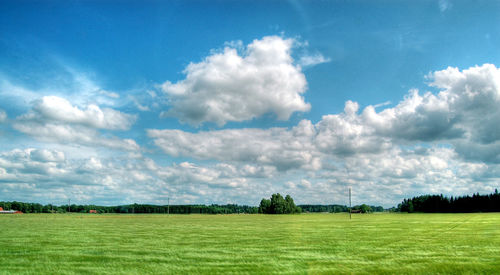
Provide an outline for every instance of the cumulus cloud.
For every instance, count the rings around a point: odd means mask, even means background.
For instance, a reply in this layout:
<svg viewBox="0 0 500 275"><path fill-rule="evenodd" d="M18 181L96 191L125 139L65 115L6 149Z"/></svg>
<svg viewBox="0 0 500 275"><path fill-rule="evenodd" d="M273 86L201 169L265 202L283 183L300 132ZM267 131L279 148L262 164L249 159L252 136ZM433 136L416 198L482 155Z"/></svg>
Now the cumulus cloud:
<svg viewBox="0 0 500 275"><path fill-rule="evenodd" d="M294 168L319 168L318 156L311 140L315 133L314 127L309 121L305 120L291 130L283 128L259 129L231 129L194 133L190 133L179 130L158 130L152 129L148 130L148 136L154 139L155 144L168 154L175 157L182 156L193 157L199 159L215 159L221 161L228 161L247 162L273 166L280 170L286 170Z"/></svg>
<svg viewBox="0 0 500 275"><path fill-rule="evenodd" d="M35 149L33 150L29 150L30 158L32 160L44 162L62 162L65 160L65 156L64 152L52 150L40 149Z"/></svg>
<svg viewBox="0 0 500 275"><path fill-rule="evenodd" d="M500 132L490 126L497 125L500 119L500 112L497 107L500 102L500 70L491 64L484 64L486 65L473 67L466 70L460 71L456 68L451 68L431 74L430 77L433 81L431 85L443 90L440 94L440 98L450 106L450 111L460 118L459 122L469 133L472 139L479 142L486 143L497 141L500 137ZM472 131L475 127L478 131ZM482 127L476 128L478 126Z"/></svg>
<svg viewBox="0 0 500 275"><path fill-rule="evenodd" d="M405 145L424 142L435 144L447 144L453 146L460 156L477 161L494 162L500 161L498 157L500 153L500 128L496 126L500 124L500 69L490 64L480 65L461 71L456 68L449 68L429 74L430 85L439 89L437 94L427 92L422 95L416 90L412 90L403 100L393 107L377 112L374 106L367 106L360 114L358 103L347 101L344 113L336 115L327 115L315 126L319 131L316 140L322 150L340 149L352 153L358 153L361 148L365 153L371 148L378 150L396 145ZM342 151L332 151L338 154ZM333 143L342 145L337 146Z"/></svg>
<svg viewBox="0 0 500 275"><path fill-rule="evenodd" d="M65 162L65 156L63 152L40 149L29 148L22 150L17 149L9 152L2 152L0 155L0 165L3 169L3 172L0 181L25 182L32 182L35 180L39 180L42 174L48 177L56 177L68 173L61 164Z"/></svg>
<svg viewBox="0 0 500 275"><path fill-rule="evenodd" d="M458 138L463 135L463 131L455 126L456 116L450 112L449 105L439 97L428 92L421 96L417 90L412 90L398 105L393 108L389 108L377 113L374 106L369 106L364 109L360 117L362 123L368 127L372 128L377 135L396 139L412 141L434 141L442 139Z"/></svg>
<svg viewBox="0 0 500 275"><path fill-rule="evenodd" d="M347 101L341 113L324 115L318 122L303 120L293 127L261 129L249 128L190 132L171 129L148 129L147 134L165 154L174 158L173 164L160 165L151 159L140 157L132 159L107 159L97 156L68 159L69 154L61 150L35 149L16 150L0 153L0 191L13 196L19 192L36 198L37 194L51 194L63 199L69 189L81 199L106 202L106 197L111 197L122 203L137 201L158 203L168 196L180 203L222 203L231 202L257 204L261 198L275 192L290 193L298 203L345 203L347 186L353 187L354 203L367 203L391 206L408 196L432 193L455 195L490 192L497 188L500 175L500 114L498 109L500 98L500 71L493 65L486 64L463 70L449 68L429 74L429 83L437 92L421 92L413 89L395 106L375 105L362 108L357 102ZM107 112L99 106L60 104L65 107L58 109L50 105L60 99L38 100L30 112L15 119L12 126L20 131L41 139L84 145L139 150L134 141L109 136L108 132L129 129L135 118L117 111Z"/></svg>
<svg viewBox="0 0 500 275"><path fill-rule="evenodd" d="M128 192L121 192L119 188L126 188L133 179L124 171L128 168L118 161L102 164L101 160L93 158L89 159L67 159L64 152L55 150L29 148L25 149L17 149L5 152L0 152L0 182L0 189L14 199L37 201L54 203L61 202L69 197L74 201L80 200L84 204L88 199L103 200L102 193L120 197ZM117 178L120 173L124 174L121 178ZM122 184L112 185L118 182Z"/></svg>
<svg viewBox="0 0 500 275"><path fill-rule="evenodd" d="M137 202L164 203L167 196L177 203L241 203L255 205L264 197L276 192L291 194L297 203L346 203L347 187L353 187L354 203L368 203L392 206L410 194L440 193L458 195L475 192L485 193L495 189L500 165L487 165L459 160L452 148L427 147L416 147L411 149L392 148L387 154L370 154L344 157L342 162L336 161L327 168L305 174L300 170L286 172L273 170L263 178L249 176L248 172L256 176L256 171L265 171L265 166L244 164L238 165L221 162L214 164L198 164L191 162L182 162L164 166L149 158L131 159L121 159L117 158L105 159L97 156L81 159L66 159L64 152L44 149L29 149L0 152L0 189L13 198L18 194L22 194L22 198L45 202L63 201L70 196L75 202L87 203L89 200L95 203L117 204Z"/></svg>
<svg viewBox="0 0 500 275"><path fill-rule="evenodd" d="M372 154L383 152L392 146L391 140L386 137L377 136L374 129L365 125L363 119L357 114L358 104L350 101L346 103L345 111L341 114L324 116L322 120L316 124L312 124L309 120L303 120L297 125L291 129L283 128L259 129L228 129L212 131L201 131L197 133L192 133L179 130L162 130L152 129L148 130L148 136L154 139L154 143L167 154L176 157L190 157L205 160L213 159L221 161L234 162L248 162L271 166L281 171L293 169L320 170L326 156L341 158L349 155Z"/></svg>
<svg viewBox="0 0 500 275"><path fill-rule="evenodd" d="M179 118L181 121L196 125L206 122L214 122L221 126L230 121L240 121L249 120L267 113L273 113L281 120L286 120L295 112L304 112L310 110L310 105L304 101L302 94L306 91L307 83L299 65L294 65L294 61L291 55L294 40L275 36L268 36L259 40L255 40L244 49L241 55L234 46L229 45L221 52L206 57L202 62L189 64L184 71L186 78L176 83L166 82L161 87L170 99L171 107L168 111L163 112L163 116L171 116ZM318 62L317 57L311 61Z"/></svg>
<svg viewBox="0 0 500 275"><path fill-rule="evenodd" d="M377 135L409 141L424 141L433 142L447 140L454 144L454 140L466 140L483 144L493 143L500 139L500 131L496 126L500 121L500 112L497 107L500 102L500 70L490 63L460 71L456 68L449 68L429 74L430 84L440 90L437 95L427 92L422 95L416 90L412 90L405 99L393 108L388 108L378 113L373 106L366 107L360 117L365 125L374 129Z"/></svg>
<svg viewBox="0 0 500 275"><path fill-rule="evenodd" d="M319 151L340 156L368 153L378 153L390 148L392 144L390 139L375 134L375 130L371 127L367 127L362 118L357 114L359 107L358 103L347 100L343 113L334 115L327 115L323 116L322 120L316 124L317 134L314 141L316 146Z"/></svg>
<svg viewBox="0 0 500 275"><path fill-rule="evenodd" d="M462 157L489 162L496 162L500 161L495 155L500 153L500 131L497 126L500 122L500 111L498 107L500 103L500 70L491 64L480 65L461 71L457 68L449 68L429 74L430 85L440 89L439 93L435 95L428 92L422 96L416 91L411 91L409 95L395 107L386 109L377 114L372 107L367 107L363 112L362 116L366 123L367 127L373 127L378 135L411 141L441 142L453 145Z"/></svg>
<svg viewBox="0 0 500 275"><path fill-rule="evenodd" d="M256 186L251 177L247 177L248 172L254 173L261 169L257 167L239 167L228 164L221 163L213 165L203 166L188 162L175 163L166 166L162 166L147 158L134 159L106 158L93 157L81 159L67 159L63 151L29 148L0 152L0 190L14 199L30 200L46 202L63 201L69 197L75 202L86 203L90 200L95 203L116 204L139 202L160 203L165 203L165 198L169 197L176 203L220 203L241 202L240 194L247 199L245 203L252 203L258 200L259 193L251 190ZM233 195L228 196L228 189L234 190Z"/></svg>
<svg viewBox="0 0 500 275"><path fill-rule="evenodd" d="M342 163L349 157L363 159L399 153L396 149L421 144L450 147L456 153L455 158L488 163L500 163L500 130L495 126L500 124L500 110L496 107L500 105L499 70L494 65L487 64L460 71L454 67L429 74L430 85L439 89L437 94L426 92L421 94L416 90L411 90L405 98L395 106L378 111L371 105L360 111L359 103L347 101L343 113L326 115L315 124L305 119L293 128L250 129L229 129L191 133L178 130L164 130L150 129L147 134L169 156L242 163L254 163L259 165L273 167L280 171L299 169L306 171L317 171L327 167L331 167L331 163ZM385 172L386 177L394 178L414 175L414 170L402 167ZM444 163L434 161L433 164L436 168ZM404 155L400 161L406 160Z"/></svg>
<svg viewBox="0 0 500 275"><path fill-rule="evenodd" d="M116 149L132 151L138 151L139 147L134 140L128 139L120 139L110 135L105 136L100 133L98 129L115 130L128 130L137 117L107 108L102 109L96 105L90 105L83 109L73 105L65 99L54 96L46 96L41 99L36 101L31 111L18 117L13 124L14 129L44 141L77 144L88 146L101 146Z"/></svg>
<svg viewBox="0 0 500 275"><path fill-rule="evenodd" d="M45 96L35 102L32 113L24 116L23 119L33 120L54 121L65 123L77 124L95 128L115 130L128 130L137 117L127 114L108 108L101 109L100 107L94 104L90 104L83 110L73 105L67 100L63 98L55 96Z"/></svg>

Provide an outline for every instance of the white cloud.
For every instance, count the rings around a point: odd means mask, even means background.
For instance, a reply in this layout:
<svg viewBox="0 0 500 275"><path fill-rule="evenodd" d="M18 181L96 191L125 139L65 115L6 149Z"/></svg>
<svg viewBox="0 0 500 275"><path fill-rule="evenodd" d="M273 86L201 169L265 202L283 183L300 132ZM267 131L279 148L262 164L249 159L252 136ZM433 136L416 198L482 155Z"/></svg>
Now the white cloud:
<svg viewBox="0 0 500 275"><path fill-rule="evenodd" d="M347 101L345 105L344 112L340 114L323 116L322 120L316 124L317 134L315 138L315 144L319 151L340 156L364 153L377 153L382 152L391 147L391 143L390 139L375 134L375 130L371 127L367 127L362 118L357 113L360 106L355 102Z"/></svg>
<svg viewBox="0 0 500 275"><path fill-rule="evenodd" d="M305 67L319 65L317 64L327 63L331 61L329 58L326 58L322 55L318 53L314 55L309 55L301 56L299 62L300 65Z"/></svg>
<svg viewBox="0 0 500 275"><path fill-rule="evenodd" d="M417 148L402 150L395 147L385 154L367 154L343 157L342 162L335 162L329 167L321 170L304 173L300 170L286 172L273 170L263 178L250 176L248 172L262 171L263 166L245 164L237 165L222 162L214 164L196 164L192 162L184 162L163 166L148 158L130 159L115 158L103 159L97 156L81 159L67 159L61 151L37 149L14 150L7 152L0 152L0 189L9 194L13 198L18 194L22 194L24 200L44 201L63 200L70 196L75 202L116 204L137 202L164 203L165 198L170 197L174 203L240 203L256 205L264 197L276 192L291 194L297 203L345 203L347 186L353 187L354 203L367 203L391 206L411 194L441 193L455 195L477 192L485 193L495 189L500 169L499 165L484 165L460 160L451 148Z"/></svg>
<svg viewBox="0 0 500 275"><path fill-rule="evenodd" d="M14 198L18 194L36 201L46 198L65 198L70 193L79 199L111 204L138 202L162 203L167 196L175 199L176 203L224 203L231 202L257 204L261 198L276 192L290 193L297 203L345 203L347 186L353 187L354 203L382 204L390 207L408 196L432 193L455 195L490 192L497 188L500 175L500 112L497 107L500 103L500 69L487 64L463 70L449 68L429 74L430 84L437 89L436 93L413 90L395 106L377 105L361 108L357 102L347 101L343 113L324 115L318 123L305 120L290 128L250 129L232 129L192 132L169 129L150 129L146 133L164 153L175 158L173 164L161 165L138 154L134 159L107 158L91 152L83 156L60 149L64 147L16 150L0 153L0 191ZM60 143L112 148L137 152L140 148L134 141L110 136L111 131L129 129L136 117L95 105L74 105L58 98L47 97L37 101L31 111L13 121L13 128L42 140Z"/></svg>
<svg viewBox="0 0 500 275"><path fill-rule="evenodd" d="M203 185L209 188L236 188L247 187L248 180L240 175L235 170L230 173L227 173L227 167L225 167L220 164L214 167L207 167L201 166L188 162L181 162L183 163L173 165L168 167L163 167L155 171L157 176L161 179L175 185L184 185L188 184L192 186Z"/></svg>
<svg viewBox="0 0 500 275"><path fill-rule="evenodd" d="M81 145L92 147L99 146L115 149L129 151L138 151L140 148L138 144L132 139L120 139L116 137L102 135L94 129L76 125L46 123L26 120L19 120L13 124L14 129L34 137L42 141L66 144Z"/></svg>
<svg viewBox="0 0 500 275"><path fill-rule="evenodd" d="M2 123L6 121L7 119L7 115L5 111L1 109L0 110L0 123Z"/></svg>
<svg viewBox="0 0 500 275"><path fill-rule="evenodd" d="M113 136L101 134L97 129L118 130L128 130L137 117L107 108L102 109L96 105L89 105L82 109L72 105L70 102L62 98L54 96L46 96L41 99L36 101L31 111L17 118L13 124L14 129L44 141L68 144L77 144L87 146L101 146L115 149L131 151L138 151L139 147L134 140L128 139L120 139Z"/></svg>
<svg viewBox="0 0 500 275"><path fill-rule="evenodd" d="M426 93L421 97L416 90L395 107L384 110L377 114L370 108L366 108L363 113L367 125L375 128L378 134L411 141L441 142L451 144L462 157L487 162L500 162L500 158L495 155L500 154L500 128L496 126L500 124L500 70L490 63L460 71L456 68L450 68L430 74L428 78L432 81L430 85L441 90L437 95Z"/></svg>
<svg viewBox="0 0 500 275"><path fill-rule="evenodd" d="M8 152L2 152L0 155L0 163L4 170L0 181L27 182L32 182L35 180L39 180L42 174L48 177L58 177L67 173L66 169L62 165L65 161L65 157L63 152L57 151L42 150L31 148L23 150L18 149Z"/></svg>
<svg viewBox="0 0 500 275"><path fill-rule="evenodd" d="M255 40L247 46L241 56L235 47L227 46L222 52L206 57L202 62L189 64L185 70L186 78L176 83L166 82L162 85L162 89L170 99L171 108L163 113L164 116L171 116L179 118L183 122L198 125L205 122L214 122L221 126L230 121L240 121L249 120L263 115L267 113L273 113L281 120L286 120L295 112L304 112L310 110L310 105L304 101L302 94L306 91L307 83L304 75L301 71L300 66L294 65L291 51L294 43L294 39L286 39L276 36L268 36L259 40Z"/></svg>
<svg viewBox="0 0 500 275"><path fill-rule="evenodd" d="M148 130L148 136L154 139L154 143L167 154L174 157L189 157L204 160L215 160L228 162L251 163L268 166L272 166L281 171L293 169L320 170L326 157L342 158L347 155L374 154L383 152L392 147L391 138L376 136L375 129L366 126L362 118L356 114L358 107L357 103L348 101L344 113L333 115L324 116L322 120L314 125L309 120L303 120L296 126L290 129L282 128L260 129L230 129L192 133L179 130L162 130L152 129Z"/></svg>
<svg viewBox="0 0 500 275"><path fill-rule="evenodd" d="M246 178L244 170L253 170L249 167L243 168L221 163L214 165L203 166L188 162L162 166L147 158L131 159L110 158L102 159L96 156L82 159L66 159L63 152L43 149L28 148L23 150L18 149L6 152L0 152L0 190L7 193L13 199L17 198L26 201L57 202L65 201L69 197L76 203L88 203L115 204L139 202L158 203L165 203L166 197L170 197L173 203L227 203L242 202L254 204L264 192L256 192L252 190L256 185L255 178ZM229 195L227 190L233 190Z"/></svg>
<svg viewBox="0 0 500 275"><path fill-rule="evenodd" d="M378 135L398 139L413 141L433 141L452 138L458 138L463 134L461 129L457 128L454 124L456 120L455 114L450 111L448 103L439 96L441 95L436 96L428 92L421 96L417 90L412 90L405 99L393 108L387 108L377 114L373 106L369 106L364 109L360 118L367 127L373 128Z"/></svg>
<svg viewBox="0 0 500 275"><path fill-rule="evenodd" d="M450 112L454 114L457 118L459 126L465 130L472 140L485 144L496 141L500 139L500 131L496 126L500 121L500 110L497 108L500 103L500 70L493 65L489 64L473 67L466 70L460 71L456 68L451 68L431 74L430 77L433 81L431 85L443 90L439 95L441 100L446 102L450 107Z"/></svg>
<svg viewBox="0 0 500 275"><path fill-rule="evenodd" d="M493 179L499 177L496 163L500 163L500 131L497 126L500 122L500 70L492 65L486 64L461 71L455 68L450 68L430 74L431 85L440 90L435 94L428 92L421 94L416 90L411 90L405 98L395 106L378 111L374 108L386 106L368 106L361 111L357 102L347 101L343 112L339 114L325 115L316 125L305 119L293 128L249 129L230 129L192 133L176 130L148 130L148 135L166 154L176 157L186 157L204 160L216 160L240 166L251 163L263 167L272 167L276 169L269 177L283 179L283 185L293 191L326 188L338 188L337 184L348 184L363 190L359 195L370 200L378 200L369 193L377 194L388 192L383 201L397 200L409 194L442 193L456 195L480 191L488 192L494 189ZM290 173L303 177L304 181L297 183L295 179L285 180ZM466 166L472 171L462 171Z"/></svg>
<svg viewBox="0 0 500 275"><path fill-rule="evenodd" d="M135 116L127 114L108 108L101 109L100 107L94 104L90 104L83 110L71 104L70 102L63 98L55 96L45 96L36 101L33 108L33 113L24 116L23 119L33 119L47 121L54 121L64 123L78 124L94 128L108 129L113 130L128 130L137 118Z"/></svg>
<svg viewBox="0 0 500 275"><path fill-rule="evenodd" d="M65 159L65 155L63 152L59 151L48 150L42 149L39 150L35 149L36 150L31 150L29 151L30 157L32 160L44 162L63 162Z"/></svg>
<svg viewBox="0 0 500 275"><path fill-rule="evenodd" d="M342 149L352 153L358 153L361 148L365 153L371 149L387 148L391 145L404 145L421 142L449 144L453 146L462 157L487 162L499 162L500 146L500 116L500 70L490 63L460 71L456 68L450 68L432 73L428 76L432 81L430 85L436 87L441 90L436 95L429 92L420 95L417 90L410 91L407 97L394 107L377 112L374 106L368 106L358 115L358 104L348 101L343 114L326 116L316 125L319 132L316 139L324 150ZM325 130L321 127L328 124Z"/></svg>
<svg viewBox="0 0 500 275"><path fill-rule="evenodd" d="M299 183L295 183L292 181L288 181L284 183L284 186L288 188L289 191L295 190L299 191L299 190L303 192L304 191L312 188L312 185L310 181L305 179L303 179L298 182Z"/></svg>
<svg viewBox="0 0 500 275"><path fill-rule="evenodd" d="M199 159L215 159L221 161L230 161L256 163L260 165L268 165L273 166L280 170L286 170L294 168L319 168L316 152L311 140L314 134L314 127L309 121L305 120L291 130L283 128L274 128L266 130L258 129L237 129L192 133L176 130L148 130L148 136L154 139L155 144L168 154L175 157L182 156L193 157Z"/></svg>

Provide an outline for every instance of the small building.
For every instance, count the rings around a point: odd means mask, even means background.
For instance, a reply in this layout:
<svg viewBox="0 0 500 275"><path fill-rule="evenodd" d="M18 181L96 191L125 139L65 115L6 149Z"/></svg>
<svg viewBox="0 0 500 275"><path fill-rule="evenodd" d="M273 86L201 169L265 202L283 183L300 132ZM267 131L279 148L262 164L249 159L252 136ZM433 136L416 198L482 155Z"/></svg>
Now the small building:
<svg viewBox="0 0 500 275"><path fill-rule="evenodd" d="M23 212L14 210L2 210L1 209L0 214L23 214Z"/></svg>
<svg viewBox="0 0 500 275"><path fill-rule="evenodd" d="M4 210L3 207L0 207L0 214L23 214L23 212L14 210Z"/></svg>
<svg viewBox="0 0 500 275"><path fill-rule="evenodd" d="M89 210L89 213L97 213L97 210Z"/></svg>

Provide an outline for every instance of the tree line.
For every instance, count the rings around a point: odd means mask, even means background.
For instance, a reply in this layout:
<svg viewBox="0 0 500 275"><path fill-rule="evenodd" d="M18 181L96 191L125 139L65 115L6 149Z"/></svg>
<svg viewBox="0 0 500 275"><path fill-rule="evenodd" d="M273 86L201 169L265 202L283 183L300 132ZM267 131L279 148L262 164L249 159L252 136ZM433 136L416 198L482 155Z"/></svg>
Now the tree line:
<svg viewBox="0 0 500 275"><path fill-rule="evenodd" d="M493 194L483 195L477 194L455 197L449 197L441 195L425 195L414 197L410 199L405 199L397 207L398 211L411 213L415 212L436 213L456 213L479 212L500 212L500 195L496 188Z"/></svg>
<svg viewBox="0 0 500 275"><path fill-rule="evenodd" d="M344 205L313 205L309 204L299 205L295 205L294 200L288 195L284 197L278 193L272 195L270 199L263 199L258 207L252 206L232 204L220 205L216 204L208 205L163 205L141 204L134 204L114 206L84 205L79 204L63 205L59 205L49 204L43 205L39 203L29 203L14 201L0 201L0 206L5 210L17 210L26 213L88 213L92 210L96 210L97 213L120 213L139 214L143 213L158 214L163 214L167 213L176 214L235 214L239 213L252 214L260 213L269 214L286 214L306 212L328 212L332 213L345 212L349 212L349 208ZM359 210L364 213L385 211L382 206L370 206L363 204L352 207L353 210Z"/></svg>
<svg viewBox="0 0 500 275"><path fill-rule="evenodd" d="M349 212L349 207L344 205L339 205L335 204L329 205L315 205L308 204L304 205L299 205L301 208L303 212L309 212L313 213L318 212L325 212L334 213ZM358 210L362 213L381 212L385 211L385 209L381 206L374 206L363 204L361 205L357 205L352 207L352 210Z"/></svg>
<svg viewBox="0 0 500 275"><path fill-rule="evenodd" d="M233 204L221 205L216 204L208 205L164 205L136 204L113 206L83 205L75 204L67 205L58 205L48 204L44 205L37 203L28 203L13 201L1 201L0 206L5 210L17 210L26 213L65 213L69 212L84 213L89 213L90 210L96 210L97 213L124 213L137 214L141 213L162 214L166 213L177 214L231 214L242 213L253 214L258 213L258 208L259 207Z"/></svg>

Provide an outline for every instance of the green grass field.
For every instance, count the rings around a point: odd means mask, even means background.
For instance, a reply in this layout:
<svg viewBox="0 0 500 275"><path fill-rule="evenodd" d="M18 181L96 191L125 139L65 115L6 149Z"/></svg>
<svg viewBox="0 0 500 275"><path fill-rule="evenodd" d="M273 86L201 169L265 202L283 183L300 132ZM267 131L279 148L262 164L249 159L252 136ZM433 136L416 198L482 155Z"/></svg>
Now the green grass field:
<svg viewBox="0 0 500 275"><path fill-rule="evenodd" d="M382 273L395 274L408 273L457 274L500 273L500 213L495 213L478 214L355 214L350 221L347 214L255 215L139 215L44 214L0 215L0 274L160 274L241 273L245 274L266 273L308 274L371 273Z"/></svg>

